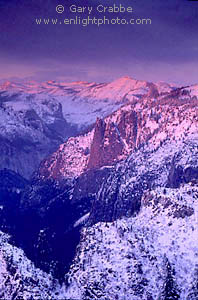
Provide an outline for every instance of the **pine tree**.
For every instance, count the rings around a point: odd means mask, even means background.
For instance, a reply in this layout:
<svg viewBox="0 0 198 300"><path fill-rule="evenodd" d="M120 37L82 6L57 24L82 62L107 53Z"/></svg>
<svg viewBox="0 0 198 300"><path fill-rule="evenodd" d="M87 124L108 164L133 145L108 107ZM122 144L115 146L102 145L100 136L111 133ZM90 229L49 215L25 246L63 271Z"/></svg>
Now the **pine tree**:
<svg viewBox="0 0 198 300"><path fill-rule="evenodd" d="M165 300L175 300L180 299L180 292L175 281L175 271L173 267L171 265L167 258L166 259L166 263L165 261L166 267L166 279L163 292L162 293L162 299Z"/></svg>

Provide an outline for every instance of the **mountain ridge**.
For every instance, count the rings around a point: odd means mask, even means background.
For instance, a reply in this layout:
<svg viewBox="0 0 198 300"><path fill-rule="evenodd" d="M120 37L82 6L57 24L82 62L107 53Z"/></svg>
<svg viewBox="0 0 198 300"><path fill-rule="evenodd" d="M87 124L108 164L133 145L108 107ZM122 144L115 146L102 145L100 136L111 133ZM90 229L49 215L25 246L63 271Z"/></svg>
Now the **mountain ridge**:
<svg viewBox="0 0 198 300"><path fill-rule="evenodd" d="M95 128L84 135L68 139L68 141L60 146L58 150L53 155L42 162L38 173L42 176L49 174L55 179L59 179L69 177L75 177L92 168L96 169L107 166L112 166L117 162L126 158L130 153L148 143L152 144L154 148L159 147L162 143L168 139L180 139L185 135L196 130L198 123L196 106L198 102L197 98L198 94L192 94L189 88L182 87L173 91L166 95L160 96L156 99L152 97L143 97L136 102L123 105L104 119L98 118L95 124ZM58 167L57 162L59 163L60 167Z"/></svg>

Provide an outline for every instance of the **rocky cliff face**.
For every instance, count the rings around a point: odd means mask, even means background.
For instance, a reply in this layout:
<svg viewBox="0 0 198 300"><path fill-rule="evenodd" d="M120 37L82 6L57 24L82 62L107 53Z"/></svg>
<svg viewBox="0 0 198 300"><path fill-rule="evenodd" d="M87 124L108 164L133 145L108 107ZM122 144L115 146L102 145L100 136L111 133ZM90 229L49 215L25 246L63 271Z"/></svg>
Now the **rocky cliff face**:
<svg viewBox="0 0 198 300"><path fill-rule="evenodd" d="M90 149L90 155L89 160L87 165L87 169L98 168L108 165L112 165L120 159L124 154L126 155L129 150L132 151L134 150L136 144L137 132L137 127L138 119L136 111L122 111L119 119L115 123L110 119L106 122L102 120L98 119L95 126L94 136L92 142Z"/></svg>

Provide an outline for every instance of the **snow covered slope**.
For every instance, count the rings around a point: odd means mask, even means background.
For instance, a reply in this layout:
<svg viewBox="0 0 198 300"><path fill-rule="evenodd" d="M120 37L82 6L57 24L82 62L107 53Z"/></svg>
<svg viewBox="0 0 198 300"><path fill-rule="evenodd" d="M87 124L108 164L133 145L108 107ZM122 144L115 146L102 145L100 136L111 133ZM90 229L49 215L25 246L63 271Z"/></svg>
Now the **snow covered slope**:
<svg viewBox="0 0 198 300"><path fill-rule="evenodd" d="M96 299L107 300L122 299L139 300L158 299L162 300L167 299L196 300L198 295L198 187L185 184L182 188L178 189L158 188L143 195L141 211L138 215L132 218L125 218L119 219L111 223L98 223L91 227L84 229L82 233L82 240L78 250L78 254L70 271L70 286L67 293L68 298L75 299Z"/></svg>
<svg viewBox="0 0 198 300"><path fill-rule="evenodd" d="M8 300L23 299L64 299L64 286L60 288L58 281L52 278L52 276L47 274L35 267L31 261L27 259L23 251L9 244L9 239L7 235L1 232L0 233L0 298Z"/></svg>

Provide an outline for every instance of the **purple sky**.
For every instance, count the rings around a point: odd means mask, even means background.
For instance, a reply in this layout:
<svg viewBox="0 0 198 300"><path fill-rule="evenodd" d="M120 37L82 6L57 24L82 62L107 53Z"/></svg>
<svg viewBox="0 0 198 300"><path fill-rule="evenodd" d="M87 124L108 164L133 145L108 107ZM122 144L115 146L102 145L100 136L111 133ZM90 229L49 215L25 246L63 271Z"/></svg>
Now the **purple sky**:
<svg viewBox="0 0 198 300"><path fill-rule="evenodd" d="M178 0L99 0L8 0L0 0L0 79L15 78L25 78L37 80L66 80L71 81L76 80L95 81L99 82L110 81L116 78L127 75L134 78L152 81L164 81L182 84L198 83L198 1ZM61 21L69 17L75 17L68 9L73 4L80 6L91 6L96 10L97 5L112 6L113 3L122 5L126 7L132 6L134 13L120 14L107 13L105 17L112 18L120 17L128 19L135 18L149 18L153 21L151 25L104 25L99 27L92 25L85 27L77 25L39 25L35 24L35 18L57 18ZM64 6L65 10L61 15L56 12L56 7L59 3ZM102 17L105 15L93 12L90 17ZM85 18L88 14L80 15Z"/></svg>

